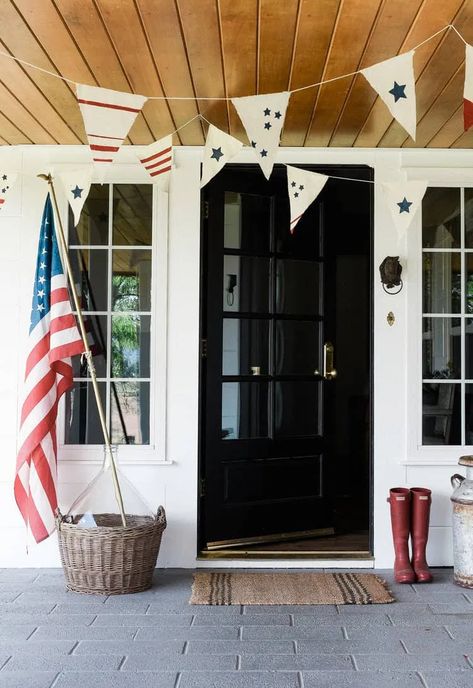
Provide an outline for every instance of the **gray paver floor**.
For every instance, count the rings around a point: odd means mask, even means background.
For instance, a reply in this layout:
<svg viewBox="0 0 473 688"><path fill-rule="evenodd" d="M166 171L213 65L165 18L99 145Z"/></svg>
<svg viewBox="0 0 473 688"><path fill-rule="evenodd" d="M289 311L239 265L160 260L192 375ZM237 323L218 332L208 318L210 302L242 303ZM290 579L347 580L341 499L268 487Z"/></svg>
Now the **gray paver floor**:
<svg viewBox="0 0 473 688"><path fill-rule="evenodd" d="M0 570L0 688L317 688L401 688L473 687L473 593L452 584L452 569L434 569L435 582L430 585L395 585L390 572L378 572L388 581L398 601L394 604L365 606L217 607L188 606L193 571L157 569L152 590L131 596L84 596L66 592L61 570L4 570Z"/></svg>

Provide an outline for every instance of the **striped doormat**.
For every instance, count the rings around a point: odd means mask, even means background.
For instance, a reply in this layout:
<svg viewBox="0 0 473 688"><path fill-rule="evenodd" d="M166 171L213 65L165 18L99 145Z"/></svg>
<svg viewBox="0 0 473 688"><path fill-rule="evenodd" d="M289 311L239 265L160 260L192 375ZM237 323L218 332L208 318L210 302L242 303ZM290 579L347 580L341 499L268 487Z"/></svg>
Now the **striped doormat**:
<svg viewBox="0 0 473 688"><path fill-rule="evenodd" d="M395 601L383 580L374 574L366 573L244 573L222 572L199 572L194 574L194 579L190 604L201 605L337 605L352 604L361 605L391 603Z"/></svg>

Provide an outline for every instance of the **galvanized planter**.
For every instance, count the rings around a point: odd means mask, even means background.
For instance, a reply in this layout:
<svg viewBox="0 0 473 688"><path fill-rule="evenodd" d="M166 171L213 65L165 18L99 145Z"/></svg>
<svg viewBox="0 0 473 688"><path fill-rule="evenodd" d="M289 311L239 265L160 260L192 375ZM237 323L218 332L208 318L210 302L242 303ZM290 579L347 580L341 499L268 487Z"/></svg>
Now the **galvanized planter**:
<svg viewBox="0 0 473 688"><path fill-rule="evenodd" d="M451 478L451 482L454 489L451 499L453 506L453 544L454 566L454 582L462 587L473 588L473 456L462 456L459 460L459 465L466 466L466 477L455 473Z"/></svg>

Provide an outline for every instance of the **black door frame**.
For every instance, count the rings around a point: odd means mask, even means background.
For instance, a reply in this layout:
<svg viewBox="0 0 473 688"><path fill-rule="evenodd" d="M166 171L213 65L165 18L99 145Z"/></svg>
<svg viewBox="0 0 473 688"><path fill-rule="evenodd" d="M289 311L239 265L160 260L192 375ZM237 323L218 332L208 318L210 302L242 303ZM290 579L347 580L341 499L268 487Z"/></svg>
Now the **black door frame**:
<svg viewBox="0 0 473 688"><path fill-rule="evenodd" d="M206 348L206 341L203 336L207 329L206 312L207 275L206 268L208 203L205 199L205 189L201 189L200 257L199 326L199 370L198 447L197 514L197 558L202 559L329 559L358 559L362 560L373 559L374 529L374 410L373 406L374 386L374 262L374 192L370 197L370 221L369 260L370 270L369 309L369 355L370 359L369 378L369 450L368 454L369 472L369 553L364 552L358 555L352 552L303 551L295 552L285 551L271 552L245 551L241 549L207 552L202 551L204 547L202 527L203 513L202 501L205 496L205 481L202 476L206 446L205 418L206 380L205 370ZM374 182L374 168L363 164L348 164L328 165L300 163L292 163L303 169L340 178L351 177L350 171L362 168L369 171L367 181ZM229 164L228 167L240 170L250 169L254 170L257 164ZM275 164L275 168L284 166ZM355 181L352 183L365 183Z"/></svg>

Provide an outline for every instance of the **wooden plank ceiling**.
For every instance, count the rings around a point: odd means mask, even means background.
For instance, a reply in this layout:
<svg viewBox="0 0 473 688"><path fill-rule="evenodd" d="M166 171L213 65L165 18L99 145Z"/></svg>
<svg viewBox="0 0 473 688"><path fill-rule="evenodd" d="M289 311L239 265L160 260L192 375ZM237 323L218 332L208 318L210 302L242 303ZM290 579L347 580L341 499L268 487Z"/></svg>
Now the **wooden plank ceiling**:
<svg viewBox="0 0 473 688"><path fill-rule="evenodd" d="M473 45L473 0L0 0L0 50L78 82L147 95L190 96L191 100L149 101L130 132L129 143L146 144L173 131L199 112L221 129L246 140L236 113L230 102L202 100L211 96L237 96L291 89L357 70L406 51L451 22ZM436 147L471 148L473 131L463 133L462 104L464 69L464 45L452 31L446 31L415 52L417 87L418 130L415 144L395 121L362 76L350 77L292 95L281 144L288 146ZM0 56L0 144L82 144L86 139L73 85ZM206 126L197 119L175 135L175 144L202 145Z"/></svg>

